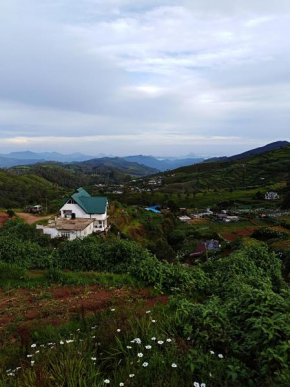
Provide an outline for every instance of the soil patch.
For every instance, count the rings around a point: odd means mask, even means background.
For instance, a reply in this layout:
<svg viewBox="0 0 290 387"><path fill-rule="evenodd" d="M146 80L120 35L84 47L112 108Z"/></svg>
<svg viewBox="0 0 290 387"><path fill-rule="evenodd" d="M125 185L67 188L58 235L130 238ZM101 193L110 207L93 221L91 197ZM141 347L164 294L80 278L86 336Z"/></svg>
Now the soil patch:
<svg viewBox="0 0 290 387"><path fill-rule="evenodd" d="M17 216L23 219L26 223L31 225L32 224L36 223L38 221L46 219L49 219L53 216L49 215L45 216L40 216L28 213L24 213L20 212L22 213L17 213Z"/></svg>

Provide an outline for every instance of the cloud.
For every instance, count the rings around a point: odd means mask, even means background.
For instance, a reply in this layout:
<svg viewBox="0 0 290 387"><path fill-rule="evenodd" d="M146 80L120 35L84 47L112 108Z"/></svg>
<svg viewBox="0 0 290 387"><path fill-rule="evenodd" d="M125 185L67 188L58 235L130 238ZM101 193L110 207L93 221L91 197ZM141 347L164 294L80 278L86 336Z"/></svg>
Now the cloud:
<svg viewBox="0 0 290 387"><path fill-rule="evenodd" d="M27 147L28 145L41 147L45 150L60 145L69 149L79 146L80 151L99 146L101 138L103 151L110 153L118 151L117 141L121 142L125 153L135 153L136 148L147 154L160 151L157 140L170 152L181 154L191 147L198 146L198 139L203 138L202 146L211 150L215 143L219 153L234 152L242 144L246 147L254 143L262 143L279 138L288 138L289 114L290 48L288 44L290 9L290 1L246 0L242 2L225 0L218 1L208 0L184 1L164 0L109 0L105 1L95 0L11 0L0 5L0 138L5 139L5 146ZM231 149L227 144L229 136L233 142ZM172 132L177 149L172 142Z"/></svg>

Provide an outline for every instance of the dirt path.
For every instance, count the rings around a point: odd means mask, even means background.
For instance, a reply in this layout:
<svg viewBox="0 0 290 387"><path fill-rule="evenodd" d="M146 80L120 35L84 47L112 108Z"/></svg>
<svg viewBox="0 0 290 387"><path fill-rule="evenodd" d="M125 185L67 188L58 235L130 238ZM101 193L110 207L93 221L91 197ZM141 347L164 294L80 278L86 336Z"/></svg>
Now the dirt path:
<svg viewBox="0 0 290 387"><path fill-rule="evenodd" d="M40 216L28 213L24 213L20 212L22 213L16 213L16 215L23 219L27 224L33 224L38 221L41 220L48 219L52 218L52 215Z"/></svg>

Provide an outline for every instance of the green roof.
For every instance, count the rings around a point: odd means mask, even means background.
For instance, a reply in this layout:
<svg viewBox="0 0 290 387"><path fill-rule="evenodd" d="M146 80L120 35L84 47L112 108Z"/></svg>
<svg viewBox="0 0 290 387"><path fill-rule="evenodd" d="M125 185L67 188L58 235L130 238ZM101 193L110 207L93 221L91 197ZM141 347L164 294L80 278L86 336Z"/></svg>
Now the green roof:
<svg viewBox="0 0 290 387"><path fill-rule="evenodd" d="M98 197L93 197L87 192L82 188L78 188L80 189L77 189L77 193L73 194L71 197L87 214L103 214L106 212L107 204L108 200L107 197L97 196Z"/></svg>

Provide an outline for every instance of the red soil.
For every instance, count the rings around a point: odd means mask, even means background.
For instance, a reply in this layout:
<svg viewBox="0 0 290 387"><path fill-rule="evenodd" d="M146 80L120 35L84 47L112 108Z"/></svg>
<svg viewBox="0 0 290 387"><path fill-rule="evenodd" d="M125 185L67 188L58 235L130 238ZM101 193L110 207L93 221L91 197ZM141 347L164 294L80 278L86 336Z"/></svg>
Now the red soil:
<svg viewBox="0 0 290 387"><path fill-rule="evenodd" d="M65 322L70 316L78 314L84 316L90 313L96 313L112 306L130 307L134 301L140 300L144 300L144 308L152 307L159 303L165 304L169 299L165 296L152 297L149 289L135 290L124 289L106 290L98 286L94 285L87 287L67 287L53 286L45 290L41 288L31 289L18 289L7 292L0 291L0 332L4 330L6 326L17 319L18 327L25 327L30 328L31 326L47 324L58 325ZM130 304L126 301L130 299Z"/></svg>

